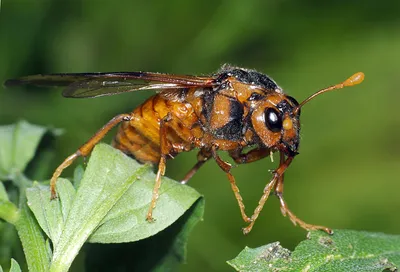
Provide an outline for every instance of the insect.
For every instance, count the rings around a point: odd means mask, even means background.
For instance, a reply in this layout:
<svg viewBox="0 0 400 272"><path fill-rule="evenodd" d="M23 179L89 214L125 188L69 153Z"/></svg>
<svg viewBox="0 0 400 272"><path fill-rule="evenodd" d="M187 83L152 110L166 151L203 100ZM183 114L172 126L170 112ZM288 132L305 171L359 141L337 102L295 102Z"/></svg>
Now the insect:
<svg viewBox="0 0 400 272"><path fill-rule="evenodd" d="M56 183L63 170L69 166L76 158L88 156L93 148L113 127L120 124L118 131L113 140L113 146L143 163L159 164L150 206L146 217L147 221L153 221L153 213L159 194L161 179L165 172L167 159L173 158L180 153L198 148L197 162L184 177L181 183L186 184L208 159L214 159L220 168L226 173L239 206L242 218L248 224L243 230L244 235L249 233L253 226L270 194L274 192L279 199L282 214L289 217L292 222L307 230L321 230L332 234L332 230L326 227L306 223L291 212L283 197L284 173L298 153L300 136L300 111L303 106L318 95L333 90L361 83L365 74L358 72L342 83L318 91L299 104L293 97L285 94L282 89L269 77L256 71L232 66L224 65L218 72L210 76L194 76L141 72L78 73L34 75L6 81L5 86L29 84L40 86L66 86L62 96L74 98L84 98L104 96L142 90L160 90L131 112L115 116L74 153L65 159L55 171L50 181L51 199L56 198ZM219 151L226 151L236 164L250 163L265 158L275 152L280 153L280 162L266 186L256 208L251 216L246 215L245 206L234 177L231 173L232 165L220 158ZM247 153L243 149L251 147Z"/></svg>

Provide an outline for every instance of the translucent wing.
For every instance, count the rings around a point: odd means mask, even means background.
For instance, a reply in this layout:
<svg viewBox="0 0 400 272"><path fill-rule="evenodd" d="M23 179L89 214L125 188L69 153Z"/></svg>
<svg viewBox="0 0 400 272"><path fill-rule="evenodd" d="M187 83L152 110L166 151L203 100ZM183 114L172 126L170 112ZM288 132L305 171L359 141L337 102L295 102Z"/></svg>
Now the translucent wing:
<svg viewBox="0 0 400 272"><path fill-rule="evenodd" d="M48 86L52 87L63 86L67 86L63 92L63 96L68 97L81 98L105 96L140 90L150 90L159 89L163 91L173 90L194 87L212 87L218 84L214 77L203 77L142 72L114 72L112 73L75 73L39 75L28 76L16 79L6 80L5 86L25 85Z"/></svg>

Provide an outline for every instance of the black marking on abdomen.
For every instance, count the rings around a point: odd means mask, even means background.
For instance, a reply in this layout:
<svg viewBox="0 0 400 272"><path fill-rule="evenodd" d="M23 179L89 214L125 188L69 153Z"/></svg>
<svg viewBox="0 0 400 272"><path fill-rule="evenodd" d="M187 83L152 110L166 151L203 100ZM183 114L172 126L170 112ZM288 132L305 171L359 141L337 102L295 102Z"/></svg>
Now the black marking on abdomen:
<svg viewBox="0 0 400 272"><path fill-rule="evenodd" d="M220 139L232 140L233 141L241 139L243 135L243 116L244 112L243 105L238 101L236 99L230 98L229 120L223 127L219 128L214 131L214 136Z"/></svg>

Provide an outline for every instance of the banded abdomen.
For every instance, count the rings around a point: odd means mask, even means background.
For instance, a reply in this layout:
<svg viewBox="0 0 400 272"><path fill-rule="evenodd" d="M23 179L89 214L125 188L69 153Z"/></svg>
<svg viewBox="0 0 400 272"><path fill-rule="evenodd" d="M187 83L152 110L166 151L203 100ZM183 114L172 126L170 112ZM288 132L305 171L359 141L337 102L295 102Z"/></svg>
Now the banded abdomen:
<svg viewBox="0 0 400 272"><path fill-rule="evenodd" d="M166 98L160 94L151 97L138 107L131 113L133 117L131 121L122 123L113 141L113 146L119 149L125 153L131 155L139 161L143 163L150 163L155 164L159 162L161 154L160 137L160 123L164 118L164 123L167 127L166 132L166 147L163 149L168 157L172 157L181 152L191 150L194 146L194 138L201 137L202 132L198 125L198 119L192 108L191 104L181 101L183 100Z"/></svg>

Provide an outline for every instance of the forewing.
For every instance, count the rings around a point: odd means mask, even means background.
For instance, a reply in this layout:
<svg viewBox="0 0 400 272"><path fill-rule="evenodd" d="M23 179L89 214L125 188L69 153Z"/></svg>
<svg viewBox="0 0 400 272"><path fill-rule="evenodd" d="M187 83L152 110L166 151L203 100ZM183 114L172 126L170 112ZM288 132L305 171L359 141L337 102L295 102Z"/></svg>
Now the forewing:
<svg viewBox="0 0 400 272"><path fill-rule="evenodd" d="M213 77L184 76L157 73L135 72L119 72L115 73L84 73L62 74L36 75L5 81L6 86L22 85L26 84L40 86L68 86L63 92L64 97L84 98L87 97L96 97L140 90L155 90L153 89L167 90L180 89L192 87L211 87L217 84Z"/></svg>
<svg viewBox="0 0 400 272"><path fill-rule="evenodd" d="M159 89L166 90L182 88L185 88L185 85L172 83L146 82L139 80L112 80L114 81L105 80L101 81L97 80L87 80L75 82L69 85L62 93L64 97L83 98L95 97L113 95L128 92L143 90L154 90Z"/></svg>
<svg viewBox="0 0 400 272"><path fill-rule="evenodd" d="M75 82L81 81L85 80L89 78L95 77L96 74L75 73L77 74L49 74L45 75L41 74L22 77L15 79L11 79L7 80L4 84L6 87L10 87L22 85L32 85L42 87L48 87L67 86Z"/></svg>

